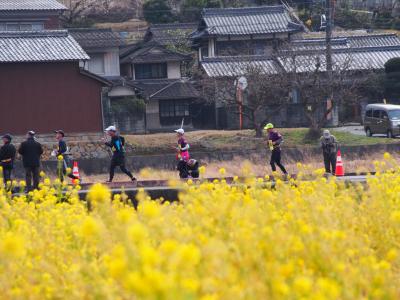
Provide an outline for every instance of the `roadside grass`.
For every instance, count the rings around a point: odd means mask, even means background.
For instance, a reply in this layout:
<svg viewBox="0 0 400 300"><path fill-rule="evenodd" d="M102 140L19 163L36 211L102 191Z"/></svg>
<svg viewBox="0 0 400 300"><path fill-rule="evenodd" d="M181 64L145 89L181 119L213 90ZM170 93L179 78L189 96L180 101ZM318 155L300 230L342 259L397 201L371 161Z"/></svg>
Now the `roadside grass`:
<svg viewBox="0 0 400 300"><path fill-rule="evenodd" d="M228 161L201 161L201 165L205 167L205 172L201 178L214 178L230 176L252 176L263 177L266 175L272 175L271 168L269 164L269 154L265 159L259 158L251 161L243 159L243 157L236 157ZM283 159L283 163L290 174L297 174L301 172L304 174L312 174L317 170L323 168L323 162L322 155L306 155L300 165L298 161L287 159L284 154ZM350 160L344 159L345 173L366 173L376 171L374 161L382 161L385 152L379 152L370 156L361 156L356 159ZM162 180L179 179L177 170L167 169L145 168L141 170L133 173L140 181L153 180ZM85 182L105 182L108 178L107 174L91 175L84 176ZM396 167L400 162L400 154L392 153L393 160L388 165L389 168ZM115 182L126 182L127 178L125 174L121 174L118 170L115 177ZM220 174L220 167L225 169L224 174Z"/></svg>
<svg viewBox="0 0 400 300"><path fill-rule="evenodd" d="M186 133L186 138L191 146L191 151L197 152L210 151L241 151L262 149L266 148L265 134L262 138L256 138L253 130L232 131L216 130L201 130ZM159 134L137 135L130 135L126 136L128 142L133 146L135 154L150 154L171 153L176 144L176 135L173 133L157 133ZM339 131L334 129L330 131L335 135L342 146L374 145L379 144L399 143L400 139L389 139L382 137L368 137L347 132ZM284 137L284 143L285 147L310 147L319 145L319 140L311 141L305 139L308 128L298 128L292 129L287 128L278 130Z"/></svg>

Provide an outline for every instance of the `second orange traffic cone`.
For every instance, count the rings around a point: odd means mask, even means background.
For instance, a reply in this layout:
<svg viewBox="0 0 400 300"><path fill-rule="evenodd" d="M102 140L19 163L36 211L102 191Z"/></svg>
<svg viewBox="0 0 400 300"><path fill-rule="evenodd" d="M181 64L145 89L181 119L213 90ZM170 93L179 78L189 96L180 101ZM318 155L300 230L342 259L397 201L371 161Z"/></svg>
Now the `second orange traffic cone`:
<svg viewBox="0 0 400 300"><path fill-rule="evenodd" d="M338 176L344 176L344 168L343 164L340 150L339 149L337 155L336 168L335 175Z"/></svg>
<svg viewBox="0 0 400 300"><path fill-rule="evenodd" d="M74 184L78 184L78 182L80 178L78 163L77 161L74 161L72 173L77 179L72 179L72 183Z"/></svg>

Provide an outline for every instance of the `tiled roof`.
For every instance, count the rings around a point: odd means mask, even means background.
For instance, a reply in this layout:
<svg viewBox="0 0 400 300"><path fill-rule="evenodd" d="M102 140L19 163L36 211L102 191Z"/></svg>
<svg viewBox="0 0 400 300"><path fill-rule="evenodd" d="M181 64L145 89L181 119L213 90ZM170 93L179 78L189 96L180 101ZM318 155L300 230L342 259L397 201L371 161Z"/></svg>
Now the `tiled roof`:
<svg viewBox="0 0 400 300"><path fill-rule="evenodd" d="M332 48L335 50L352 48L353 49L359 48L363 48L367 49L372 47L374 48L379 47L383 47L400 46L400 38L395 34L368 34L364 35L342 36L337 36L332 39ZM307 38L305 39L293 40L291 45L295 47L295 50L300 51L323 50L326 46L326 40L323 38Z"/></svg>
<svg viewBox="0 0 400 300"><path fill-rule="evenodd" d="M152 40L157 42L162 45L175 44L173 43L179 42L183 39L189 40L190 34L194 32L197 27L197 23L172 23L168 24L154 24L149 27L146 34L144 40L148 41Z"/></svg>
<svg viewBox="0 0 400 300"><path fill-rule="evenodd" d="M395 46L400 46L400 38L395 34L371 34L371 35L349 36L347 38L349 42L349 46L352 48L368 47L372 47Z"/></svg>
<svg viewBox="0 0 400 300"><path fill-rule="evenodd" d="M209 77L222 77L227 76L227 77L244 75L252 69L256 68L262 70L266 74L275 74L278 72L279 68L275 61L271 59L264 56L254 56L250 57L233 57L205 58L201 63L204 70Z"/></svg>
<svg viewBox="0 0 400 300"><path fill-rule="evenodd" d="M229 8L222 9L208 8L203 10L202 21L206 27L203 33L210 35L244 35L257 34L280 33L293 32L302 30L302 26L292 18L287 10L284 6L259 6L261 7ZM202 34L200 27L197 36Z"/></svg>
<svg viewBox="0 0 400 300"><path fill-rule="evenodd" d="M143 80L133 81L133 84L140 89L145 96L151 99L157 100L176 99L183 99L196 98L200 95L191 82L181 79L160 79L158 80Z"/></svg>
<svg viewBox="0 0 400 300"><path fill-rule="evenodd" d="M73 36L76 41L80 44L83 49L88 50L96 48L96 49L101 48L107 48L118 47L124 43L117 33L115 33L110 29L85 28L80 28L78 29L69 29L70 34Z"/></svg>
<svg viewBox="0 0 400 300"><path fill-rule="evenodd" d="M353 51L354 50L337 52L332 54L333 69L346 71L355 70L372 70L383 69L386 62L391 58L400 57L400 47L391 49L388 48L384 49L376 49ZM311 72L315 71L317 62L320 64L319 71L326 71L326 57L322 54L315 53L313 54L298 55L293 57L282 57L278 58L280 63L287 72L293 72L295 67L298 73L306 72Z"/></svg>
<svg viewBox="0 0 400 300"><path fill-rule="evenodd" d="M15 11L22 10L20 11L35 10L66 10L66 7L62 4L56 0L0 0L0 11Z"/></svg>
<svg viewBox="0 0 400 300"><path fill-rule="evenodd" d="M120 62L123 63L145 63L175 61L186 61L191 59L191 56L187 55L167 49L166 47L154 42L148 42L150 43L138 44L134 45L121 49L120 56L121 57Z"/></svg>
<svg viewBox="0 0 400 300"><path fill-rule="evenodd" d="M365 35L359 35L337 36L332 39L332 44L333 56L332 54L333 67L337 69L353 70L374 69L383 69L386 62L390 59L396 57L400 57L400 40L398 36L394 34L367 34ZM286 71L293 71L295 66L298 72L303 72L314 71L316 62L320 62L320 71L326 71L326 58L323 51L326 49L326 40L320 38L314 39L310 38L302 40L296 40L291 43L293 47L291 50L293 54L286 55L282 55L279 60ZM292 62L295 58L295 63Z"/></svg>
<svg viewBox="0 0 400 300"><path fill-rule="evenodd" d="M89 57L77 42L69 35L67 31L61 30L56 31L24 32L0 32L0 63L15 62L42 62L65 61L70 61L87 60Z"/></svg>

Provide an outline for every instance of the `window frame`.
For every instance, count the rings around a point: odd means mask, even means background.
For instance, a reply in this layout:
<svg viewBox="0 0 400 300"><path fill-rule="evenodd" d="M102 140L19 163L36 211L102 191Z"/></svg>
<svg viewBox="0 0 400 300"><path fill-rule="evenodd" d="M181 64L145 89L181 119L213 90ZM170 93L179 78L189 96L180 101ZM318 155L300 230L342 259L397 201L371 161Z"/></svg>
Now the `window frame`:
<svg viewBox="0 0 400 300"><path fill-rule="evenodd" d="M159 114L160 124L163 126L171 126L180 125L183 118L185 124L191 123L191 119L190 104L191 104L190 100L186 99L179 100L175 99L168 99L166 100L159 100Z"/></svg>
<svg viewBox="0 0 400 300"><path fill-rule="evenodd" d="M144 63L134 64L135 80L157 79L167 79L168 77L168 66L167 62L163 62L161 63Z"/></svg>
<svg viewBox="0 0 400 300"><path fill-rule="evenodd" d="M381 114L381 110L377 109L376 111L374 108L373 112L373 116L372 117L376 119L380 119ZM379 116L376 116L376 112L378 115Z"/></svg>

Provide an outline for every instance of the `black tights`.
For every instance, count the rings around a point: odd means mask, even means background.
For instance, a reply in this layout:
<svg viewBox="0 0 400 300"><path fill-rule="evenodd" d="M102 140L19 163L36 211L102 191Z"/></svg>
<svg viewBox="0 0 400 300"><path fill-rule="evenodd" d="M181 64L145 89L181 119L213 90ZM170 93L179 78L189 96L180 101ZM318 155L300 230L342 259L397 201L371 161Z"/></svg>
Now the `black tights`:
<svg viewBox="0 0 400 300"><path fill-rule="evenodd" d="M124 159L118 158L120 159L115 159L113 158L111 162L109 173L109 180L110 182L113 180L115 172L115 169L118 165L120 168L120 170L128 176L129 176L131 180L134 178L132 174L125 166L125 164Z"/></svg>
<svg viewBox="0 0 400 300"><path fill-rule="evenodd" d="M275 164L279 167L284 174L287 174L287 172L284 166L282 165L281 160L281 153L280 149L275 149L272 151L270 163L273 172L277 171L276 170L276 168Z"/></svg>

